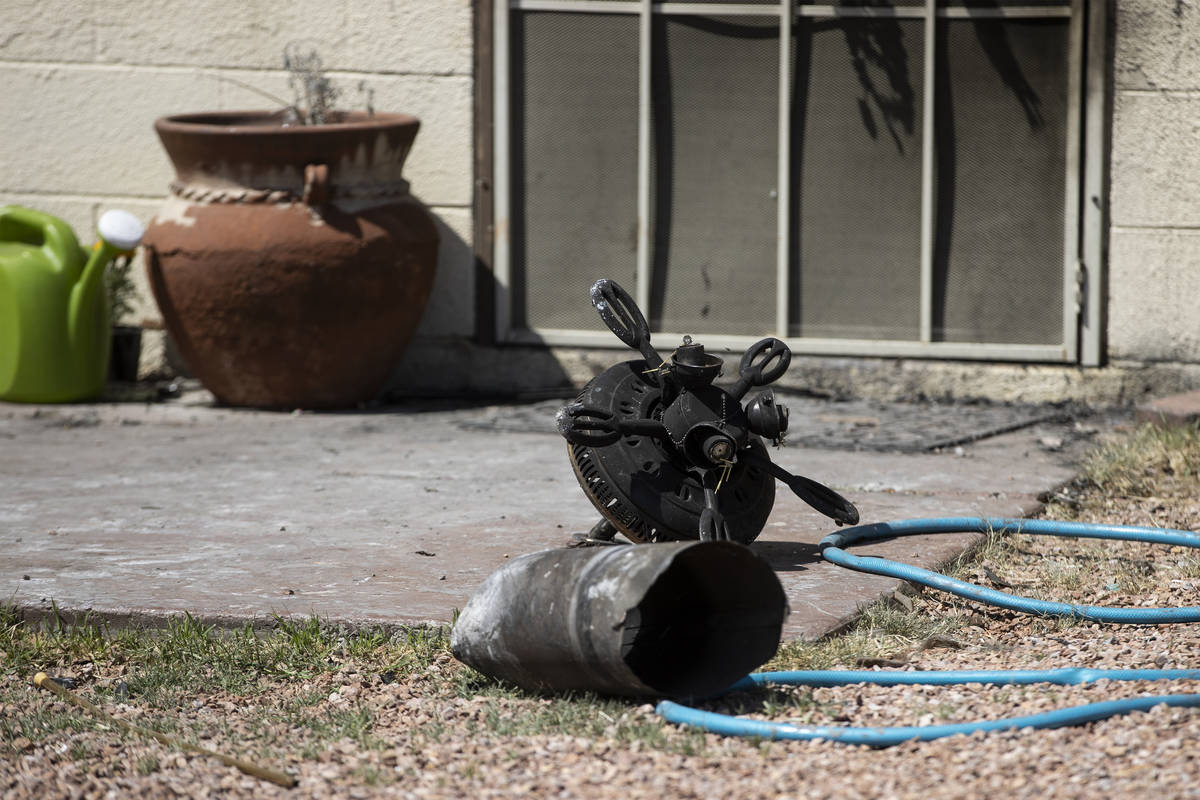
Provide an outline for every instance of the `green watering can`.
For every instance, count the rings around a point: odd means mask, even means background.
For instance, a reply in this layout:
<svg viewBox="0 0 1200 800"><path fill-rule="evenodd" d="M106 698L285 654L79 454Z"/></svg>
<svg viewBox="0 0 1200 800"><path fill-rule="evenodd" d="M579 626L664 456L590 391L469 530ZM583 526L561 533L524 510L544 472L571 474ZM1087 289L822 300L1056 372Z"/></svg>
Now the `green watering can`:
<svg viewBox="0 0 1200 800"><path fill-rule="evenodd" d="M98 225L100 239L89 256L65 221L21 206L0 207L0 401L52 403L86 400L101 394L106 381L111 344L111 331L104 270L113 257L133 250L140 243L145 227L129 212L113 210L103 214Z"/></svg>

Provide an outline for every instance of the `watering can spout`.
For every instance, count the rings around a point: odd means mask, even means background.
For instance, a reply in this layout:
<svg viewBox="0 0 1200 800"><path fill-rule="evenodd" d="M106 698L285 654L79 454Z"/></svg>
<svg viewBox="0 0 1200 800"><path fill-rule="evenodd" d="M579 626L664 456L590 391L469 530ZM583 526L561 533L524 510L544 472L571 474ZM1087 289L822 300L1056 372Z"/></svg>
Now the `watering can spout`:
<svg viewBox="0 0 1200 800"><path fill-rule="evenodd" d="M101 217L98 224L99 238L71 293L68 315L69 337L73 347L81 350L93 347L108 347L109 309L103 296L105 291L104 274L107 264L118 255L131 252L139 245L145 230L144 225L130 213L122 210L110 210Z"/></svg>

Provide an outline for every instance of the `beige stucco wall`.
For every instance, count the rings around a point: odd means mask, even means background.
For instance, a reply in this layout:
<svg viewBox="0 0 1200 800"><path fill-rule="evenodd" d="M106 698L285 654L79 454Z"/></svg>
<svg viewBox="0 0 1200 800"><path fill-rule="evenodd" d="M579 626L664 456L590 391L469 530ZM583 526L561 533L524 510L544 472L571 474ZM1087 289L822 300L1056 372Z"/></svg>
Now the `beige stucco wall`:
<svg viewBox="0 0 1200 800"><path fill-rule="evenodd" d="M1108 351L1113 358L1200 363L1200 4L1193 0L1120 0L1115 22L1114 101L1111 163Z"/></svg>
<svg viewBox="0 0 1200 800"><path fill-rule="evenodd" d="M365 108L357 88L360 82L374 90L374 107L380 111L404 111L422 118L422 127L405 171L416 195L432 208L442 227L443 245L433 298L418 336L431 342L473 333L473 292L471 247L473 57L471 0L251 0L112 0L102 3L67 0L6 0L0 20L0 165L0 204L23 204L63 216L90 243L96 219L107 209L122 206L148 222L164 196L173 172L150 126L158 116L191 111L281 107L240 83L282 98L292 98L281 62L285 44L298 40L315 46L341 95L340 106ZM143 285L143 302L134 317L154 321L159 314ZM142 370L156 361L151 352Z"/></svg>

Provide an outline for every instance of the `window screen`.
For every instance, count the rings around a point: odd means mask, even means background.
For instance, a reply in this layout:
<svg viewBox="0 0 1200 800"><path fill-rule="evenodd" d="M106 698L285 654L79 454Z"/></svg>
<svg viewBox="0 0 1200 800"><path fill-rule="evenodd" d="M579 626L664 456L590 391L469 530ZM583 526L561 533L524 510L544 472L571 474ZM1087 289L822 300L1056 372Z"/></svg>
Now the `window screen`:
<svg viewBox="0 0 1200 800"><path fill-rule="evenodd" d="M937 115L936 178L937 217L935 234L933 324L935 339L970 342L1053 343L1062 342L1062 266L1065 212L1066 84L1067 24L1063 21L1009 21L988 19L944 21L939 27L935 111Z"/></svg>
<svg viewBox="0 0 1200 800"><path fill-rule="evenodd" d="M790 297L791 335L826 338L915 340L920 334L920 283L923 68L924 31L920 20L824 19L801 19L796 33L792 134L793 230Z"/></svg>
<svg viewBox="0 0 1200 800"><path fill-rule="evenodd" d="M778 148L779 24L777 19L688 17L659 17L654 20L652 46L652 117L651 172L653 192L651 305L648 315L654 329L690 333L724 333L756 335L771 329L776 290Z"/></svg>
<svg viewBox="0 0 1200 800"><path fill-rule="evenodd" d="M589 287L599 277L611 277L629 288L635 285L637 230L637 173L638 21L636 16L529 12L514 16L510 46L513 61L512 92L512 244L514 261L523 266L513 283L514 323L531 328L595 328L595 314L586 300Z"/></svg>

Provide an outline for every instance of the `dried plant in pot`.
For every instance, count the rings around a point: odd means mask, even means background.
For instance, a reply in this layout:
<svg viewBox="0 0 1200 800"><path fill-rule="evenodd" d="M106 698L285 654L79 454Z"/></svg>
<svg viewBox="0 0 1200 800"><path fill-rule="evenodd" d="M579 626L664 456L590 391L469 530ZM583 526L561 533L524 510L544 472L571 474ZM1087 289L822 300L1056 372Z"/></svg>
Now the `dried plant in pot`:
<svg viewBox="0 0 1200 800"><path fill-rule="evenodd" d="M384 388L421 318L433 283L439 238L431 214L411 195L402 170L421 123L409 114L322 111L320 124L303 124L297 107L279 111L231 111L174 115L156 120L155 128L176 172L171 193L147 232L145 252L149 282L169 333L187 365L222 404L271 408L346 408L370 401Z"/></svg>

